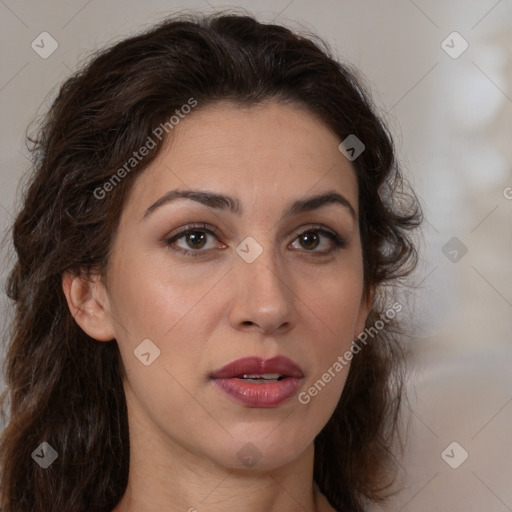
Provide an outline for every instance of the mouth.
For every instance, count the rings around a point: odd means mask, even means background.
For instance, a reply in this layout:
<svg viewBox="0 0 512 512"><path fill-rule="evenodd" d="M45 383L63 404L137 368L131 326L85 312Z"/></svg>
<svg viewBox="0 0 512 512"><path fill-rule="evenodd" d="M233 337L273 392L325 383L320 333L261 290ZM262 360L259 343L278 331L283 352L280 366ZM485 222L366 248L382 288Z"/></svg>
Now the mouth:
<svg viewBox="0 0 512 512"><path fill-rule="evenodd" d="M243 380L259 382L274 381L279 381L289 377L298 378L302 378L303 374L302 370L298 364L283 356L278 356L273 358L264 360L258 357L249 357L236 360L228 364L216 371L211 375L211 379L235 378Z"/></svg>
<svg viewBox="0 0 512 512"><path fill-rule="evenodd" d="M303 379L303 373L301 367L283 355L266 360L256 357L243 358L232 362L219 369L210 376L210 380L226 395L233 400L248 407L276 407L295 394Z"/></svg>
<svg viewBox="0 0 512 512"><path fill-rule="evenodd" d="M278 373L271 373L273 374L268 373L268 374L257 375L253 375L245 374L244 375L235 377L235 378L249 382L255 383L274 382L278 382L289 377L286 375L282 375Z"/></svg>

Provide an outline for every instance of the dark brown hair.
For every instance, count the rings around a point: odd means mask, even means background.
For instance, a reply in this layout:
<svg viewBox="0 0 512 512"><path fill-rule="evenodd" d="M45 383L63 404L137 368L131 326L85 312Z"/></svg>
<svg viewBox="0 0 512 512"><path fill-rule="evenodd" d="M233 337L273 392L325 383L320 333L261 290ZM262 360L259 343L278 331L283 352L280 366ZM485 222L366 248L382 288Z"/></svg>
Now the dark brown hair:
<svg viewBox="0 0 512 512"><path fill-rule="evenodd" d="M421 222L421 210L413 193L404 185L388 130L379 117L355 69L334 59L327 46L311 34L304 36L278 25L260 23L248 15L222 13L209 16L179 15L95 54L89 63L65 81L35 137L29 137L35 163L11 234L17 258L7 283L7 292L16 309L8 339L4 370L7 388L2 397L3 415L9 405L10 421L0 436L0 509L4 512L111 511L126 491L129 463L128 422L117 342L99 343L81 331L69 311L60 281L65 270L84 275L92 271L105 272L123 203L135 179L159 153L161 142L100 200L97 192L163 122L193 97L198 109L224 99L247 105L270 101L292 102L312 112L342 140L353 134L365 144L365 150L353 163L359 184L360 226L364 263L364 292L377 292L366 326L373 326L390 306L390 285L398 282L416 266L417 253L409 232ZM315 440L314 479L336 510L363 511L366 502L384 500L393 478L393 442L397 430L403 379L403 351L396 319L389 320L353 359L340 402L328 423ZM44 471L30 456L41 442L47 442L58 451L58 459Z"/></svg>

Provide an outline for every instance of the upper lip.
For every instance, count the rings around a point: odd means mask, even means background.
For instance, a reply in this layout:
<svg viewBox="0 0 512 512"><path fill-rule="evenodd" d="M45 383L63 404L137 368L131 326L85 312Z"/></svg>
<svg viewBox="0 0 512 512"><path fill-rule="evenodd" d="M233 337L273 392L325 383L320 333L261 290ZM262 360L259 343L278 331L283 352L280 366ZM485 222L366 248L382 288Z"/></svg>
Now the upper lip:
<svg viewBox="0 0 512 512"><path fill-rule="evenodd" d="M241 377L245 374L254 375L260 375L273 373L277 373L283 376L300 378L303 377L303 372L299 365L288 358L283 356L277 356L269 359L265 359L258 357L248 357L232 361L213 373L211 377L214 379Z"/></svg>

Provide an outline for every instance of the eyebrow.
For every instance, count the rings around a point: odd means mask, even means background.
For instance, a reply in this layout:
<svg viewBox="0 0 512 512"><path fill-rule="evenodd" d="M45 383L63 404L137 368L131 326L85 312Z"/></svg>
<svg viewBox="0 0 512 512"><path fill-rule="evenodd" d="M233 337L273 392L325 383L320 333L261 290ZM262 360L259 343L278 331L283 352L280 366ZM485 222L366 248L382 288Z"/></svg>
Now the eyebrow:
<svg viewBox="0 0 512 512"><path fill-rule="evenodd" d="M243 214L244 210L240 202L237 198L230 196L206 191L196 190L172 190L165 194L147 208L144 213L143 219L159 208L176 200L181 199L188 199L194 201L211 208L223 210L228 210L233 213L239 215ZM283 218L315 210L330 204L337 204L346 208L356 222L357 220L357 215L355 210L349 201L342 195L335 191L327 191L327 192L299 199L290 204L284 213Z"/></svg>

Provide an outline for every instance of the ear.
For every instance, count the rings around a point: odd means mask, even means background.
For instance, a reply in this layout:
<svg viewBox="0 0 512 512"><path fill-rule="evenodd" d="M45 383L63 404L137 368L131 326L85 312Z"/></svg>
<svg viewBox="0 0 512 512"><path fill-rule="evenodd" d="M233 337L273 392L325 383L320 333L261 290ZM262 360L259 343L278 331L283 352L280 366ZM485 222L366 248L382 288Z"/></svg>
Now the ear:
<svg viewBox="0 0 512 512"><path fill-rule="evenodd" d="M361 300L359 312L355 327L353 339L357 339L360 334L364 331L365 327L365 323L368 315L373 305L374 300L375 296L375 289L370 289L366 294L363 293Z"/></svg>
<svg viewBox="0 0 512 512"><path fill-rule="evenodd" d="M71 313L78 325L90 336L99 341L109 341L115 338L112 318L109 312L110 310L107 293L103 283L98 275L79 276L70 272L65 272L62 277L62 287Z"/></svg>

